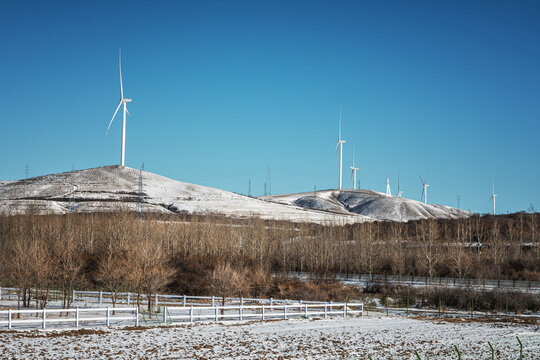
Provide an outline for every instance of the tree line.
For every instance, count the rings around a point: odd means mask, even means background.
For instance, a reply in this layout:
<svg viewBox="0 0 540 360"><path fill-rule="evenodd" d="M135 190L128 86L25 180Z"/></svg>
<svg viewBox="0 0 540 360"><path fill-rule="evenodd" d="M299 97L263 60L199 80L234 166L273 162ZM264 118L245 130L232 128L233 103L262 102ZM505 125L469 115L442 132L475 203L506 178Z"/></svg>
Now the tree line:
<svg viewBox="0 0 540 360"><path fill-rule="evenodd" d="M134 292L138 303L142 296L165 291L195 295L243 296L290 296L291 286L284 276L275 276L290 271L310 272L324 278L336 273L368 273L431 277L438 276L525 280L540 280L540 214L521 213L502 216L474 216L466 219L448 220L422 220L405 223L393 222L368 222L342 226L265 221L258 218L237 219L215 216L147 216L143 219L132 213L95 214L0 216L0 285L20 288L19 299L25 307L31 299L44 308L50 299L50 289L62 289L64 306L70 306L72 289L98 288L116 293L127 291ZM147 296L149 309L152 296Z"/></svg>

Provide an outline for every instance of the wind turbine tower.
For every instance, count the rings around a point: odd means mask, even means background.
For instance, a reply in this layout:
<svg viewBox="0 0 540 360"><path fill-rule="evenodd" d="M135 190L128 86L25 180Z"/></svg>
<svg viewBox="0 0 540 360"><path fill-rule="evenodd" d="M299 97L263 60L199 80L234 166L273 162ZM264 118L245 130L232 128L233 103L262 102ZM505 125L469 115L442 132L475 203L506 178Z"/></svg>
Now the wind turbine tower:
<svg viewBox="0 0 540 360"><path fill-rule="evenodd" d="M338 141L336 148L336 152L337 151L339 147L340 152L339 167L339 190L343 189L342 188L342 163L343 145L346 141L341 139L341 125L342 111L342 107L340 106L339 124Z"/></svg>
<svg viewBox="0 0 540 360"><path fill-rule="evenodd" d="M422 192L421 199L423 198L425 204L427 204L428 203L427 198L427 189L430 185L427 184L427 178L425 179L423 179L419 176L422 183Z"/></svg>
<svg viewBox="0 0 540 360"><path fill-rule="evenodd" d="M490 199L491 200L493 201L493 215L497 214L496 213L496 197L498 196L494 191L494 182L493 180L492 189L492 193Z"/></svg>
<svg viewBox="0 0 540 360"><path fill-rule="evenodd" d="M124 98L123 93L122 75L121 66L121 48L119 51L119 63L120 85L120 102L111 120L107 129L106 135L107 135L111 125L119 109L123 104L123 116L122 129L121 152L121 166L125 166L125 152L126 118L126 113L129 114L129 112L127 109L127 103L132 101L132 99Z"/></svg>
<svg viewBox="0 0 540 360"><path fill-rule="evenodd" d="M355 147L353 147L353 162L351 167L350 168L352 171L351 175L353 179L353 189L356 190L356 172L360 169L355 167Z"/></svg>
<svg viewBox="0 0 540 360"><path fill-rule="evenodd" d="M397 197L401 198L402 197L403 191L401 191L400 186L400 173L398 169L398 186Z"/></svg>
<svg viewBox="0 0 540 360"><path fill-rule="evenodd" d="M390 187L389 178L387 178L386 193L386 197L391 197L391 191Z"/></svg>

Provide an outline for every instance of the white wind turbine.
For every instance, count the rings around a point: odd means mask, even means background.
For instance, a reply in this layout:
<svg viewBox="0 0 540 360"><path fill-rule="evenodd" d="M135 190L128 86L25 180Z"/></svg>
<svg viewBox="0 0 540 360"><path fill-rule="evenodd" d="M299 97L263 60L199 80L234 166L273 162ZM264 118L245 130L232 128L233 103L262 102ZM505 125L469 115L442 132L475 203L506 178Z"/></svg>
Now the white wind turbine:
<svg viewBox="0 0 540 360"><path fill-rule="evenodd" d="M397 197L402 197L403 192L404 193L400 188L400 173L398 169L398 186Z"/></svg>
<svg viewBox="0 0 540 360"><path fill-rule="evenodd" d="M360 169L355 167L355 147L353 147L353 162L351 167L349 168L352 170L351 175L353 182L353 189L356 190L356 172Z"/></svg>
<svg viewBox="0 0 540 360"><path fill-rule="evenodd" d="M127 103L132 101L132 99L128 99L123 97L122 71L121 70L121 48L119 51L119 62L120 84L120 102L111 120L107 129L106 135L107 135L111 125L118 111L123 103L123 118L122 129L121 152L121 166L124 166L125 162L125 145L126 123L126 113L129 114L129 112L127 109Z"/></svg>
<svg viewBox="0 0 540 360"><path fill-rule="evenodd" d="M337 151L339 147L340 152L339 169L339 188L341 191L342 187L342 163L343 145L346 141L341 139L341 122L342 112L342 108L340 105L339 125L338 142L336 147L336 151Z"/></svg>
<svg viewBox="0 0 540 360"><path fill-rule="evenodd" d="M496 213L496 198L498 195L494 193L494 182L493 180L492 189L492 195L491 193L490 201L493 201L493 215L497 214Z"/></svg>
<svg viewBox="0 0 540 360"><path fill-rule="evenodd" d="M430 186L426 183L427 179L427 176L426 179L422 179L419 174L419 177L422 183L422 191L421 200L424 199L424 203L427 204L427 188Z"/></svg>

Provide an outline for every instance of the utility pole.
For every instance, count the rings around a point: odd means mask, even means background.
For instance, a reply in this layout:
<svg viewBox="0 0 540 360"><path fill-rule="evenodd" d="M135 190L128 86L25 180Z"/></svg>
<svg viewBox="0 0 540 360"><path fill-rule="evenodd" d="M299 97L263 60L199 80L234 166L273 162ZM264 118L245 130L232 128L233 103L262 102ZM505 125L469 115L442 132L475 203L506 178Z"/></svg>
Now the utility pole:
<svg viewBox="0 0 540 360"><path fill-rule="evenodd" d="M138 212L141 219L144 219L144 199L143 180L142 173L144 169L144 163L143 161L140 171L138 184L137 211Z"/></svg>
<svg viewBox="0 0 540 360"><path fill-rule="evenodd" d="M270 171L270 167L268 164L267 173L268 195L271 195L271 188Z"/></svg>

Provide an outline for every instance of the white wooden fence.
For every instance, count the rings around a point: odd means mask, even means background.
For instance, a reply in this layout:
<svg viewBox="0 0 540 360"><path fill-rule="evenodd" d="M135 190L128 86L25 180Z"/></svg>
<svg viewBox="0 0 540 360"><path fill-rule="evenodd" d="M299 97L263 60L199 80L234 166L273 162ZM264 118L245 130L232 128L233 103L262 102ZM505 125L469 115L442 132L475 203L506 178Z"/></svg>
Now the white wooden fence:
<svg viewBox="0 0 540 360"><path fill-rule="evenodd" d="M168 305L172 306L177 305L185 307L188 306L215 306L223 303L223 297L209 296L167 295L169 294L152 294L152 300L153 306ZM280 299L275 299L245 298L225 297L225 304L237 305L256 304L267 304L271 306L275 304L322 304L326 303L331 304L333 302L311 301ZM104 291L87 291L73 290L72 297L73 301L79 301L87 303L95 303L99 304L112 303L113 293ZM136 294L128 292L121 292L116 294L117 300L117 304L133 305L136 300ZM12 288L0 287L0 300L5 300L9 299L13 300L17 299L17 288ZM61 299L62 295L61 291L50 289L49 293L51 297ZM145 302L148 300L147 295L141 294L140 302Z"/></svg>
<svg viewBox="0 0 540 360"><path fill-rule="evenodd" d="M78 328L81 324L96 323L110 326L112 322L128 321L136 326L139 326L139 313L137 307L131 308L86 308L64 309L21 310L8 310L0 311L0 325L7 325L9 330L18 325L29 325L33 327L41 325L41 329L46 329L48 324L57 325L71 323ZM129 315L118 316L117 313L126 314ZM62 316L66 313L66 317ZM22 315L22 319L18 317ZM7 318L6 320L1 320Z"/></svg>
<svg viewBox="0 0 540 360"><path fill-rule="evenodd" d="M182 321L187 322L206 321L239 320L239 321L252 319L261 321L273 319L304 318L319 316L326 318L329 316L341 316L346 317L350 315L363 316L363 303L333 303L311 304L303 303L305 304L281 305L265 305L211 306L168 307L164 307L162 314L164 324L168 321L172 323Z"/></svg>
<svg viewBox="0 0 540 360"><path fill-rule="evenodd" d="M240 298L205 296L172 295L154 294L152 300L154 307L159 313L155 318L158 322L165 323L207 321L287 319L297 317L308 318L318 316L324 317L333 316L363 315L363 303L343 303L278 299ZM47 328L47 324L53 325L72 324L76 327L87 325L103 325L110 326L113 322L117 325L121 323L139 325L140 316L138 307L95 307L84 308L29 310L6 310L0 311L0 326L7 325L8 329L17 326L36 327ZM112 302L113 293L100 291L77 291L72 294L74 301L87 304L96 303L100 305ZM134 305L137 296L132 293L116 293L118 306ZM17 288L0 288L0 300L17 300ZM49 290L52 297L61 297L61 292L53 290ZM147 297L143 295L140 300L147 301Z"/></svg>

